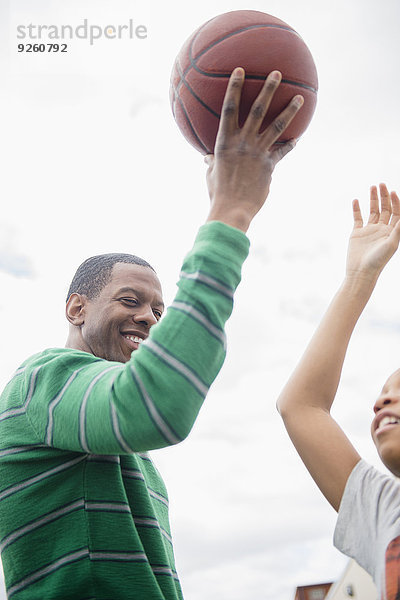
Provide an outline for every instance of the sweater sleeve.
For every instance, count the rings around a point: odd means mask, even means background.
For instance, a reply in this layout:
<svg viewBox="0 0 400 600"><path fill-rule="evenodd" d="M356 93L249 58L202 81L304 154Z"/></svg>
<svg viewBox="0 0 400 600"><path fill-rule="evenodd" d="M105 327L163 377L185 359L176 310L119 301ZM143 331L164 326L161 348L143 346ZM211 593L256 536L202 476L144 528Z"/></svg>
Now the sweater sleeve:
<svg viewBox="0 0 400 600"><path fill-rule="evenodd" d="M61 349L38 355L36 359L27 362L20 374L23 381L23 408L39 443L67 450L99 454L121 454L149 450L179 443L189 434L210 386L222 366L226 354L225 324L232 311L234 292L240 280L242 264L248 254L249 244L247 237L241 232L220 222L211 222L201 227L192 249L185 258L180 276L177 295L161 321L151 328L149 336L132 355L128 363L110 362L81 351Z"/></svg>

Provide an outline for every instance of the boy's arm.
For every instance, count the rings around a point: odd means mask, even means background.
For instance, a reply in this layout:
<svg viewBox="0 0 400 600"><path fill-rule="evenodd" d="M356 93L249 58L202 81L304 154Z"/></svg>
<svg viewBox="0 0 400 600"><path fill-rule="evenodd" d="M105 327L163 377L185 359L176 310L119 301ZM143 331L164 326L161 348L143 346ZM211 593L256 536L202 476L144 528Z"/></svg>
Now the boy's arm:
<svg viewBox="0 0 400 600"><path fill-rule="evenodd" d="M354 227L349 244L345 279L334 298L306 350L299 364L281 393L277 405L291 439L311 475L329 502L338 511L348 477L360 457L342 430L330 415L330 409L336 393L348 344L355 326L372 293L380 273L398 247L400 238L400 200L394 192L389 195L386 185L380 184L381 210L376 187L371 187L370 214L368 222L364 227L358 201L353 202Z"/></svg>

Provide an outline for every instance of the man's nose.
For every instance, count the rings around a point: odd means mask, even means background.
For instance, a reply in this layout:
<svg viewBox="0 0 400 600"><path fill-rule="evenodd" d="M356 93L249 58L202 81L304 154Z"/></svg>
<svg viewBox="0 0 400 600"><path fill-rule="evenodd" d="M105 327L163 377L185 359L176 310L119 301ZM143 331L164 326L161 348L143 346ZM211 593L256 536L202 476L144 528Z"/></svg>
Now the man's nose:
<svg viewBox="0 0 400 600"><path fill-rule="evenodd" d="M140 309L134 314L133 319L136 323L140 323L144 325L149 328L157 322L156 318L151 307L140 307Z"/></svg>

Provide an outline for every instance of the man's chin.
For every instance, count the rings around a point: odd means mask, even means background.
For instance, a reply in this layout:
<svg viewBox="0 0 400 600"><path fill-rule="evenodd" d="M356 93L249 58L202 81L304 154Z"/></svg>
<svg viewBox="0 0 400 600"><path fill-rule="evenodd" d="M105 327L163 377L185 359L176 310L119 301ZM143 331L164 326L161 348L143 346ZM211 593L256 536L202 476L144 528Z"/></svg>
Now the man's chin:
<svg viewBox="0 0 400 600"><path fill-rule="evenodd" d="M117 362L126 363L130 361L131 355L127 356L126 354L122 354L117 357L115 357L111 359L108 359Z"/></svg>

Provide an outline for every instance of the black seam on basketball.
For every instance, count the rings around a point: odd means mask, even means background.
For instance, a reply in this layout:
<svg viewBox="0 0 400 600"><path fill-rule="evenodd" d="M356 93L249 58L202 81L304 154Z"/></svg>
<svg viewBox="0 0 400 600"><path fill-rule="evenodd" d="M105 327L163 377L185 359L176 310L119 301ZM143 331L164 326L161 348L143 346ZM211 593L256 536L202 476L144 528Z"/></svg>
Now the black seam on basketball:
<svg viewBox="0 0 400 600"><path fill-rule="evenodd" d="M193 134L197 141L201 146L206 153L208 154L210 153L206 146L201 141L193 127L188 115L186 111L183 103L179 95L176 92L176 97L179 102L180 105L187 122L188 123Z"/></svg>
<svg viewBox="0 0 400 600"><path fill-rule="evenodd" d="M209 73L200 69L194 61L192 67L199 73L207 77L216 78L224 78L229 79L232 73ZM306 89L316 94L317 94L317 90L311 86L307 84L283 78L281 81L281 84L288 84ZM266 75L245 75L245 80L260 80L264 81L266 79ZM186 79L183 81L186 82Z"/></svg>
<svg viewBox="0 0 400 600"><path fill-rule="evenodd" d="M186 87L195 99L208 111L214 116L220 119L221 115L205 103L194 91L188 82L187 82L181 69L177 68L178 72L180 76L180 80L176 88L174 86L175 97L172 109L174 115L175 111L174 109L176 98L180 98L179 94L179 90L182 84ZM285 79L281 79L281 84L287 84L306 89L316 94L316 90L310 86L297 82ZM205 76L223 78L229 79L230 74L209 74L198 69L196 65L193 63L194 69ZM265 80L264 76L250 75L245 77L245 79L252 80Z"/></svg>
<svg viewBox="0 0 400 600"><path fill-rule="evenodd" d="M196 63L206 52L219 43L237 34L251 29L262 28L274 28L289 31L293 33L302 39L300 35L296 31L289 27L270 24L256 25L250 26L236 30L220 38L201 51L194 59L193 57L192 48L195 41L202 30L210 21L208 21L198 30L196 35L193 38L189 47L188 55L190 62L190 64L184 72L181 72L181 78L176 88L176 92L178 93L181 85L186 82L186 76L192 67L199 73L208 77L229 78L231 74L207 73L199 68ZM300 82L296 82L289 80L283 79L281 83L286 83L307 89L316 94L317 94L317 90L311 86ZM246 75L246 79L264 80L267 76ZM208 109L212 112L212 109Z"/></svg>
<svg viewBox="0 0 400 600"><path fill-rule="evenodd" d="M175 94L174 103L178 100L186 120L197 141L208 154L209 151L202 142L195 131L192 125L179 94L180 87L184 85L202 106L214 116L220 119L221 115L216 112L203 101L197 95L186 80L186 76L192 67L199 73L207 77L225 78L229 80L231 73L208 73L199 68L196 63L209 50L221 42L235 35L251 29L272 28L284 30L291 32L301 39L301 36L293 29L287 26L283 26L271 24L261 24L248 26L234 31L227 34L217 40L204 49L194 58L192 50L195 41L206 25L208 25L213 19L205 23L198 30L191 42L188 51L188 56L190 63L187 68L183 72L180 66L176 65L180 79L177 84L173 89ZM308 90L316 95L318 90L307 84L286 79L282 79L281 83L284 83ZM267 76L257 75L246 75L245 78L249 80L265 80ZM280 145L286 143L285 141L274 142Z"/></svg>
<svg viewBox="0 0 400 600"><path fill-rule="evenodd" d="M298 38L302 39L300 35L296 31L289 27L271 24L258 24L241 28L227 34L220 38L216 40L210 45L204 49L196 56L194 60L196 61L210 49L226 39L232 37L237 34L251 29L272 28L285 30L295 34ZM189 52L189 57L192 63L193 59L192 54L192 49L194 42L200 33L200 29L196 35L193 39L190 45Z"/></svg>
<svg viewBox="0 0 400 600"><path fill-rule="evenodd" d="M182 82L196 100L208 111L214 116L220 119L222 114L217 112L209 106L195 93L191 87L183 77L182 71L179 71L181 75L180 83ZM312 87L289 80L282 79L281 84L284 83L295 86L310 90L316 93ZM264 80L265 77L258 76L249 76L245 79ZM173 88L175 92L175 100L177 97L181 98L178 95L177 88ZM219 77L229 78L230 75L221 74ZM174 107L173 112L174 114Z"/></svg>
<svg viewBox="0 0 400 600"><path fill-rule="evenodd" d="M190 47L189 48L188 54L190 61L190 63L192 63L191 51L191 47L194 41L207 24L211 22L215 17L206 22L200 27L199 27L195 36L191 43ZM179 90L181 86L183 80L187 72L191 69L192 65L193 64L190 64L186 71L185 70L184 74L180 68L179 70L181 74L181 78L177 85L175 89L176 95L179 96Z"/></svg>
<svg viewBox="0 0 400 600"><path fill-rule="evenodd" d="M229 33L220 38L204 49L193 60L192 48L195 41L205 26L213 20L212 18L211 20L206 22L203 26L199 28L196 34L193 38L190 44L188 52L188 56L190 61L190 64L183 73L182 77L183 80L192 67L196 68L196 61L202 56L209 50L220 42L233 36L244 31L257 28L275 28L284 30L289 31L301 38L297 32L291 28L272 24L254 25L239 29ZM176 90L179 91L179 88L182 82L182 80L177 84Z"/></svg>
<svg viewBox="0 0 400 600"><path fill-rule="evenodd" d="M189 84L183 76L183 75L182 71L178 65L177 64L177 68L179 75L180 73L181 80L186 87L190 92L195 99L207 110L212 114L219 119L221 115L215 111L210 107L197 95Z"/></svg>
<svg viewBox="0 0 400 600"><path fill-rule="evenodd" d="M229 78L231 74L229 73L209 73L201 69L197 66L197 62L201 56L202 56L210 49L222 41L236 34L250 29L259 28L276 28L286 30L296 34L299 37L301 37L296 31L288 27L264 24L266 25L260 25L250 26L230 33L214 42L193 59L192 54L192 46L197 36L193 39L189 49L189 59L191 64L184 73L182 78L184 78L192 66L198 73L199 73L208 77ZM317 90L310 85L285 79L282 79L281 83L286 83L307 89L317 94ZM266 80L266 75L248 75L244 78L255 80Z"/></svg>

